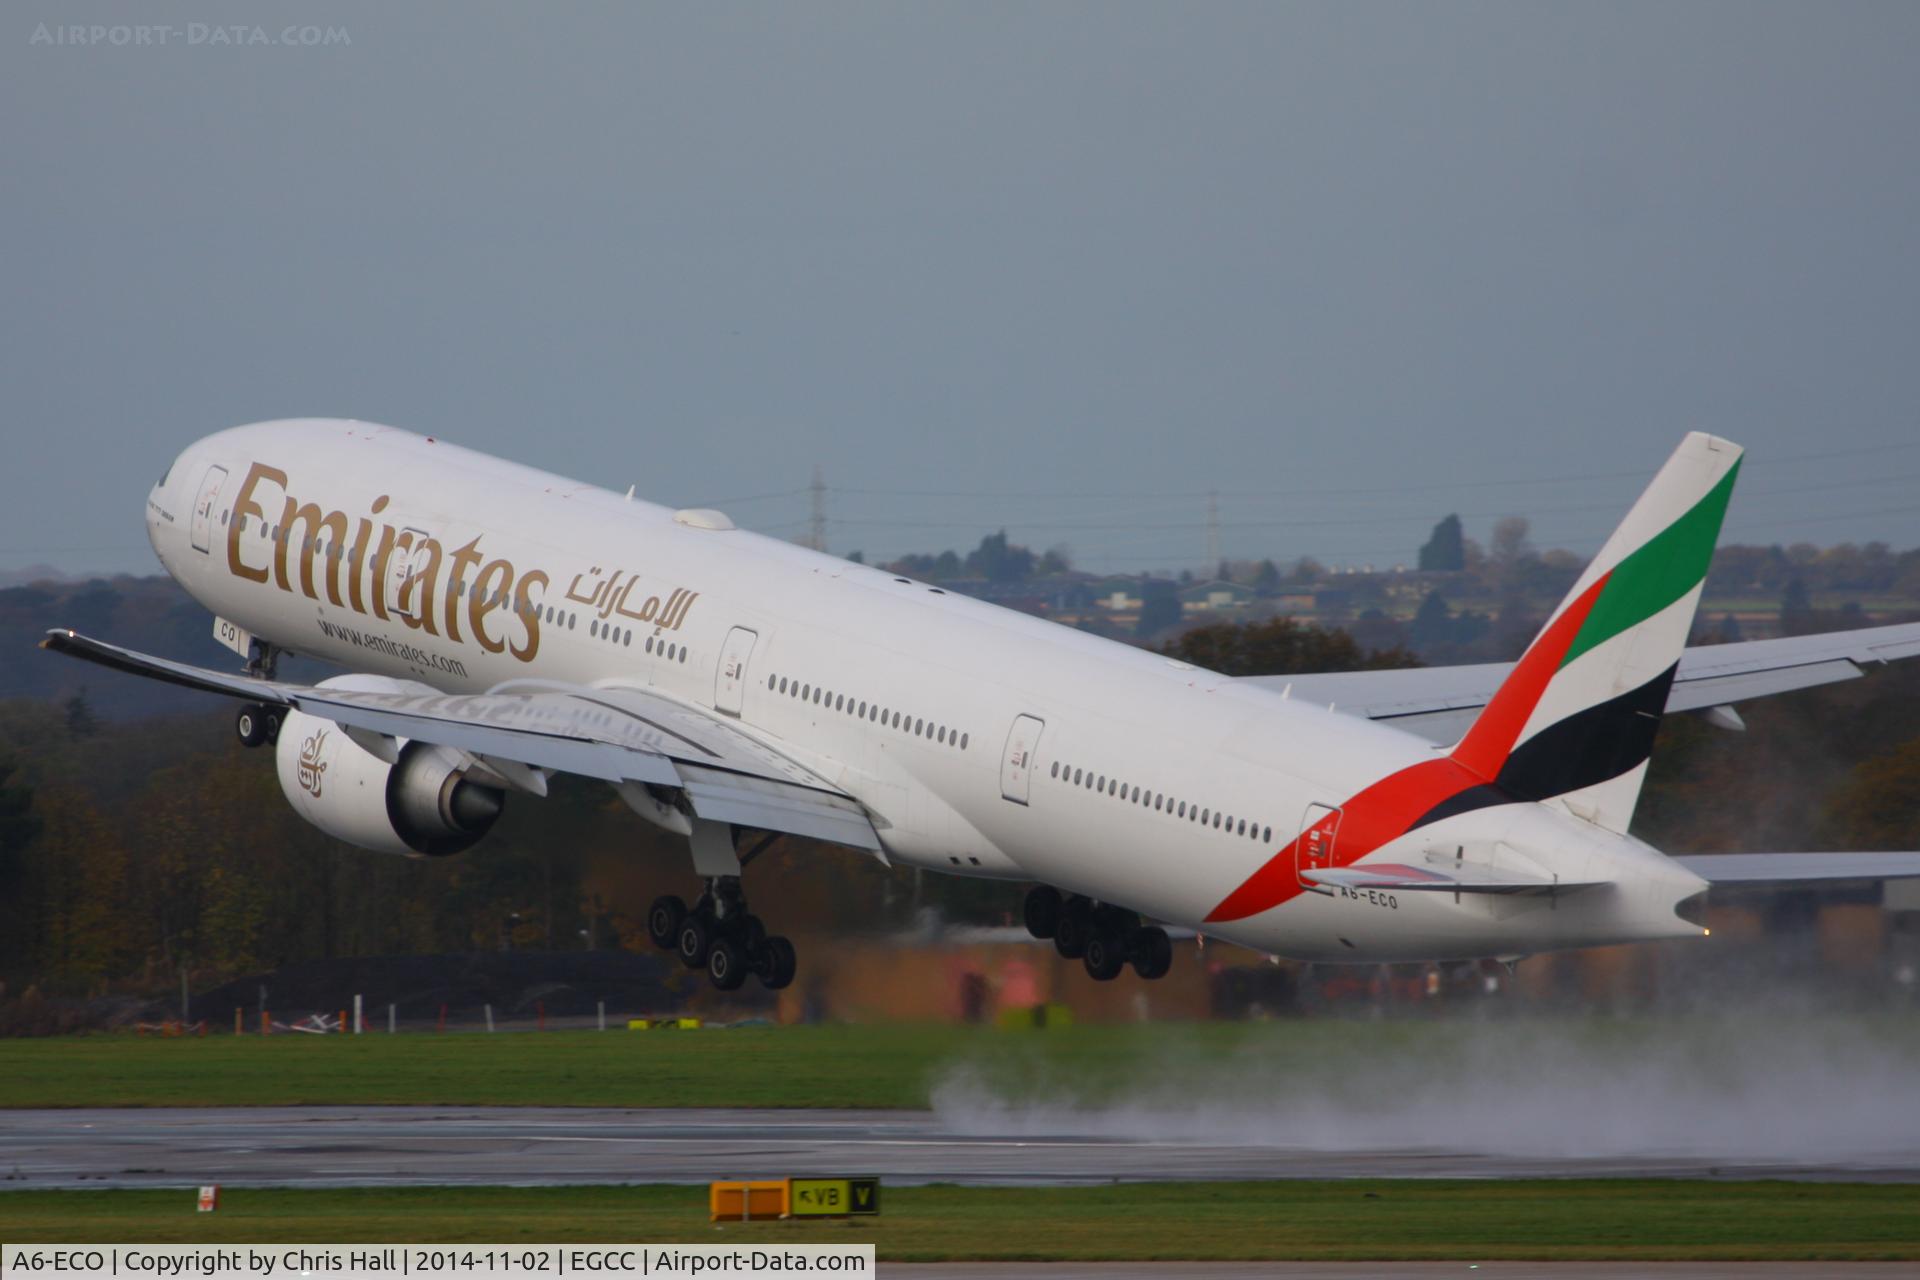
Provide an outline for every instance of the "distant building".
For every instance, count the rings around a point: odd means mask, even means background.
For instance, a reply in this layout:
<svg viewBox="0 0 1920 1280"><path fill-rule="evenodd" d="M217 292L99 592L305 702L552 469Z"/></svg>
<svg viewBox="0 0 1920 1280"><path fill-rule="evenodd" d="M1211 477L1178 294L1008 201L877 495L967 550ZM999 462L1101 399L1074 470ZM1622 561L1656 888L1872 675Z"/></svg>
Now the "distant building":
<svg viewBox="0 0 1920 1280"><path fill-rule="evenodd" d="M1216 580L1185 587L1178 592L1183 614L1230 611L1247 607L1254 599L1255 593L1252 588L1224 580Z"/></svg>
<svg viewBox="0 0 1920 1280"><path fill-rule="evenodd" d="M1131 575L1117 575L1094 580L1088 587L1094 606L1111 613L1137 614L1143 603L1142 590L1142 578Z"/></svg>

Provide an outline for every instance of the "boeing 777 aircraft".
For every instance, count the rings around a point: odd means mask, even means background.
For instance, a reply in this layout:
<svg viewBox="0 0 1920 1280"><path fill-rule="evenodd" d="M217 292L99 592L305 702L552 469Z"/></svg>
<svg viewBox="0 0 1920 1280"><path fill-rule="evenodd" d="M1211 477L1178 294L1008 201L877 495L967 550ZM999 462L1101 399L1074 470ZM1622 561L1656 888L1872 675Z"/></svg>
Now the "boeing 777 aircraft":
<svg viewBox="0 0 1920 1280"><path fill-rule="evenodd" d="M1276 954L1321 962L1509 958L1559 948L1698 935L1708 884L1920 876L1920 853L1663 856L1627 830L1662 713L1700 709L1733 726L1735 702L1860 674L1862 665L1920 654L1920 624L1687 650L1684 646L1743 451L1704 433L1687 436L1516 664L1238 680L742 530L714 509L672 510L392 428L341 420L289 420L233 428L187 447L147 497L148 536L165 569L215 615L214 633L246 660L244 672L196 668L56 629L44 647L141 675L243 699L236 730L247 745L273 744L280 784L297 813L330 834L371 851L454 856L486 836L510 795L543 796L556 770L603 780L643 819L684 836L706 891L693 906L662 896L648 913L651 937L728 990L752 974L772 988L793 980L795 949L748 910L742 868L782 833L851 846L889 863L1027 882L1026 925L1099 978L1164 975L1172 957L1164 921ZM280 654L323 657L356 672L306 687L275 678Z"/></svg>

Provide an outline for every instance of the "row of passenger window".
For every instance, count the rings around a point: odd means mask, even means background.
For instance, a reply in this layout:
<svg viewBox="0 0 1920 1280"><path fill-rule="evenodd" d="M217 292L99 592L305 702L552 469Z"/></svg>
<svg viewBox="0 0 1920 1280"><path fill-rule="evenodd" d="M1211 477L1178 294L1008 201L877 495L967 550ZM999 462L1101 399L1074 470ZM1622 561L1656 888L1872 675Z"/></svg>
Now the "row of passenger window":
<svg viewBox="0 0 1920 1280"><path fill-rule="evenodd" d="M688 654L686 646L650 635L645 638L644 651L648 654L657 654L670 662L686 663ZM613 626L595 620L590 623L590 635L595 638L603 638L626 647L631 647L634 636L633 629ZM571 617L569 613L567 626L571 627Z"/></svg>
<svg viewBox="0 0 1920 1280"><path fill-rule="evenodd" d="M966 750L970 744L970 734L939 725L873 704L784 677L770 675L767 682L770 690L886 727L896 729L940 744Z"/></svg>
<svg viewBox="0 0 1920 1280"><path fill-rule="evenodd" d="M1271 842L1271 827L1225 815L1220 811L1179 800L1085 770L1054 761L1050 769L1054 779L1162 812L1234 835L1248 836L1256 841Z"/></svg>

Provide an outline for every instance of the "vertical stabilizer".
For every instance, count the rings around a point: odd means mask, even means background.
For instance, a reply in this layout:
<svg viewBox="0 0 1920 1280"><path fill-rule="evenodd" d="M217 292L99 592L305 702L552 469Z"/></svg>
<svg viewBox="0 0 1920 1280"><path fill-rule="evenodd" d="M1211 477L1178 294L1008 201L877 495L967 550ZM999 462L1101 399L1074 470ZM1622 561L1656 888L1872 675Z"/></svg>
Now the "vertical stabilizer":
<svg viewBox="0 0 1920 1280"><path fill-rule="evenodd" d="M1685 438L1572 589L1452 754L1455 761L1514 799L1556 800L1576 814L1612 831L1624 832L1631 818L1661 715L1691 626L1743 452L1730 442L1696 431Z"/></svg>

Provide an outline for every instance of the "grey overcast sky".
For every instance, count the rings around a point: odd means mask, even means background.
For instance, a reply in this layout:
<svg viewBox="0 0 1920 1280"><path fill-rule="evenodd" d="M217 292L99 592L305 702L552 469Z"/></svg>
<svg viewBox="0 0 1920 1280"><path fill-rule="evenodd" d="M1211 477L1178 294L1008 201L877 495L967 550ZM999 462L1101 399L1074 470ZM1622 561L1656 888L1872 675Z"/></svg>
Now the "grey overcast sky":
<svg viewBox="0 0 1920 1280"><path fill-rule="evenodd" d="M389 422L675 504L723 503L743 525L798 536L816 464L827 481L830 548L878 555L970 545L996 526L1096 569L1200 565L1212 490L1227 555L1405 563L1438 515L1458 510L1478 537L1502 514L1530 515L1537 542L1591 552L1682 431L1706 428L1752 449L1727 539L1920 542L1920 3L626 4L114 4L12 5L0 23L0 413L0 567L150 571L141 500L177 448L219 427L272 417L333 414ZM121 23L170 27L142 46L67 28Z"/></svg>

